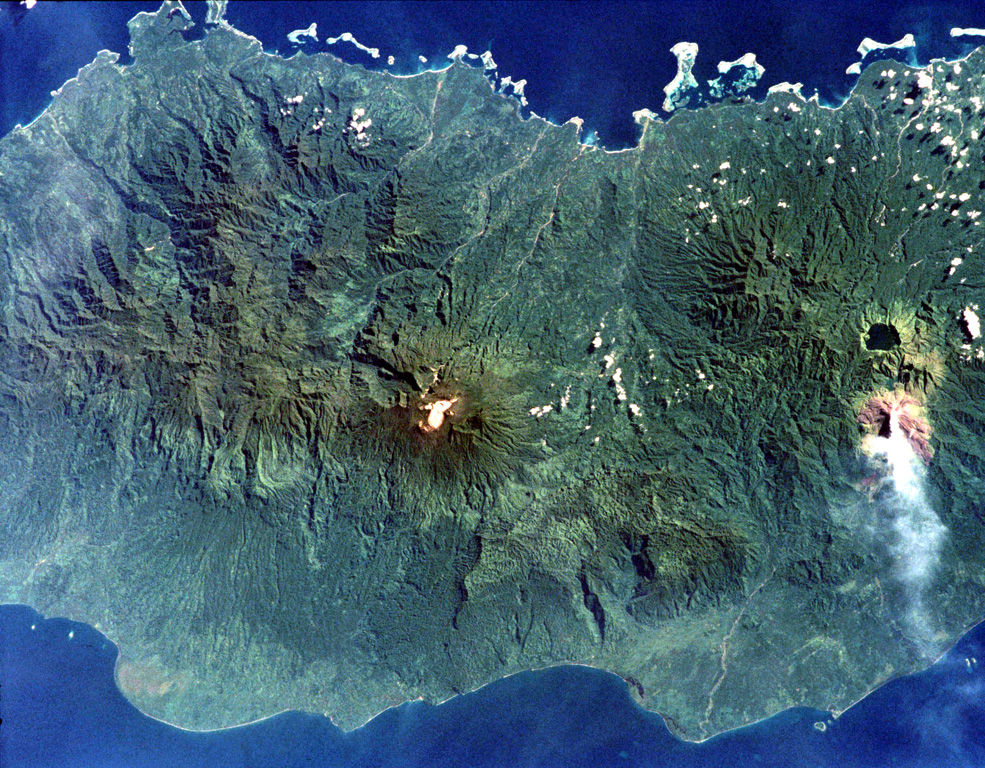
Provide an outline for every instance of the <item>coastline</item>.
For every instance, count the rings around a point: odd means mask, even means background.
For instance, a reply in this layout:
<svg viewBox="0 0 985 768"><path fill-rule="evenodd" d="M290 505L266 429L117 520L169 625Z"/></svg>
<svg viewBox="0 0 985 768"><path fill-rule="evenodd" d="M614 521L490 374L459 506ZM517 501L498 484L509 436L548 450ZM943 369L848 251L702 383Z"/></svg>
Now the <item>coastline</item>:
<svg viewBox="0 0 985 768"><path fill-rule="evenodd" d="M201 729L191 728L155 715L145 710L140 703L129 696L119 684L119 667L125 658L121 644L103 630L83 620L69 616L46 616L27 603L0 603L0 611L12 608L24 608L36 614L42 622L62 620L80 624L103 637L114 648L113 682L117 692L144 717L173 729L190 734L216 734L244 729L290 714L312 715L323 718L345 735L352 734L373 725L375 721L412 703L421 703L436 710L449 702L468 697L481 696L485 689L514 681L533 673L571 669L585 669L619 679L625 687L628 701L648 716L658 717L664 724L669 734L681 744L699 745L733 735L755 726L781 719L795 710L804 709L817 713L818 719L836 721L895 681L918 678L946 660L967 638L985 625L985 619L968 625L960 635L925 667L910 673L892 674L841 708L809 701L792 704L766 716L756 718L700 738L689 738L687 731L670 716L656 709L649 709L641 703L636 693L638 683L606 668L584 663L566 663L550 664L513 672L469 690L433 702L419 696L383 708L353 727L341 728L330 713L302 709L284 708L250 720L216 728Z"/></svg>
<svg viewBox="0 0 985 768"><path fill-rule="evenodd" d="M546 118L541 117L531 111L527 117L520 116L520 120L531 120L535 118L548 123L556 128L562 128L570 123L574 123L577 136L578 136L578 142L586 146L597 149L601 149L608 154L617 154L628 151L631 152L637 152L641 151L644 145L647 130L649 122L658 120L664 122L662 118L654 116L652 112L648 114L642 114L644 111L648 112L648 110L639 110L642 115L642 120L637 122L642 126L639 139L636 146L623 149L608 150L601 146L587 144L581 140L582 125L578 123L579 118L572 118L560 125ZM204 731L199 731L192 729L187 729L164 720L159 719L152 715L147 716L176 728L194 733L207 733L239 728L252 724L265 721L284 713L285 712L300 711L298 710L285 709L273 714L262 717L248 723L242 723L225 727L220 729L215 729ZM492 682L488 682L470 691L469 694L477 692L499 680L503 680L508 679L514 675L523 674L527 671L537 671L537 669L553 669L558 667L577 666L583 666L605 672L608 674L615 674L604 669L588 665L554 664L539 668L532 668L523 672L514 672L507 675ZM883 687L888 681L896 678L890 677L865 693L851 704L844 708L837 711L831 710L835 717L839 717L861 701L867 698L874 692ZM415 77L436 72L442 73L447 71L456 66L456 61L454 58L452 62L442 69L436 70L427 69L412 75L394 75L384 71L381 73L374 70L368 70L377 74L385 74L392 78ZM117 660L114 666L114 679L118 681L118 666L123 658L120 644L114 640L110 640L117 647ZM385 708L366 720L363 724L352 730L356 730L363 727L382 714L394 708L392 706ZM284 57L276 53L268 53L262 49L263 44L256 38L244 33L240 33L245 37L260 44L262 52L272 56L277 56L283 59ZM701 109L708 109L710 110L731 108L731 105L715 104L702 106ZM941 59L933 59L930 63L919 69L925 69L934 66L936 62L954 63L955 60ZM518 106L517 111L519 115L519 108L525 105L513 94L503 94L505 97L513 99ZM836 111L847 105L849 96L842 104L832 107L821 105L826 109ZM978 621L965 629L961 636L954 640L955 646L966 633L972 628L978 625ZM723 733L729 733L736 729L731 728L727 730L693 743L700 743ZM108 54L110 58L115 55L107 51L100 51L93 64L98 63L102 54ZM47 110L41 114L23 130L29 129L36 124L37 121L46 114ZM758 719L737 727L736 728L743 728L769 718ZM338 61L344 63L343 58L335 57L332 53L325 52L327 55L332 56ZM434 706L438 706L456 697L452 696L439 703ZM494 84L490 82L490 86L494 92L503 93L497 90ZM938 660L947 654L950 649L939 656ZM956 61L962 61L973 54L969 54L965 57ZM411 699L407 701L421 701L424 699ZM467 62L460 62L466 66L472 66ZM463 55L459 55L458 61L461 61ZM795 94L802 99L804 98L799 94ZM667 717L660 715L666 721ZM661 714L658 712L652 712L655 714ZM469 695L467 694L458 694L461 695ZM402 704L395 706L403 706ZM351 730L346 733L353 732ZM951 648L955 647L952 644ZM773 714L768 717L773 717ZM96 630L101 632L103 630ZM112 62L115 62L115 58ZM92 66L92 64L86 66Z"/></svg>

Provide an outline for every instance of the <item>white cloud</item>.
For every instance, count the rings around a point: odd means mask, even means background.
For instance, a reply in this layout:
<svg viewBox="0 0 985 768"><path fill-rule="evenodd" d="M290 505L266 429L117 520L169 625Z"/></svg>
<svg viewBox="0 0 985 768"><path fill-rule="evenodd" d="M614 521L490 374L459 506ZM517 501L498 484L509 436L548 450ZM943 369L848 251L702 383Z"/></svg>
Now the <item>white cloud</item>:
<svg viewBox="0 0 985 768"><path fill-rule="evenodd" d="M891 416L889 436L877 438L873 443L873 454L887 461L889 479L879 505L881 519L875 529L881 535L894 563L894 575L902 586L908 605L904 620L912 638L921 644L927 654L934 651L932 640L934 629L924 599L939 567L941 551L948 531L933 508L926 492L924 463L916 453L898 423L898 416L895 411Z"/></svg>

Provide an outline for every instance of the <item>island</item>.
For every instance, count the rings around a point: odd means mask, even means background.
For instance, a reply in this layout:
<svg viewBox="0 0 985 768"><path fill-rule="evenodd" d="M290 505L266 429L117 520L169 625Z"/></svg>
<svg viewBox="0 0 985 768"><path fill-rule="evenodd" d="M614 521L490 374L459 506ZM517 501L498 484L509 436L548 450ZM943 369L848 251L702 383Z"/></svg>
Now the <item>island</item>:
<svg viewBox="0 0 985 768"><path fill-rule="evenodd" d="M346 63L327 53L280 58L212 12L202 36L177 1L131 20L130 63L105 50L58 91L44 114L0 140L0 598L92 624L121 647L117 684L144 713L190 729L222 728L292 709L325 713L347 730L407 699L443 700L519 671L561 664L591 665L623 676L637 699L685 739L700 740L799 704L840 711L888 679L926 667L985 612L985 365L977 313L985 302L982 147L985 51L919 68L885 60L866 67L844 105L831 110L789 88L734 103L676 110L671 120L640 109L638 146L615 153L582 141L580 121L557 125L532 115L463 58L407 78ZM907 466L910 497L873 445L900 437L921 459ZM681 84L687 81L690 48L679 49Z"/></svg>

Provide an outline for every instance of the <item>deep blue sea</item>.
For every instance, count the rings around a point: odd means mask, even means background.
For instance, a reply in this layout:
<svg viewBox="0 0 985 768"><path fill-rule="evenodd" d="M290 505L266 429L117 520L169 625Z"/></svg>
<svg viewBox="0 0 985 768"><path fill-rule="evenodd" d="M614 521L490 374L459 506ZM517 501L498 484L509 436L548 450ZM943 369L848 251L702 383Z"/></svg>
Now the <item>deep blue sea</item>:
<svg viewBox="0 0 985 768"><path fill-rule="evenodd" d="M889 44L912 32L918 40L916 50L894 54L923 64L933 57L955 58L973 49L975 37L950 38L950 27L985 27L985 4L980 0L811 0L661 0L657 2L434 0L407 2L250 2L231 0L225 17L236 27L262 40L267 48L288 55L300 49L286 40L289 32L317 22L319 43L303 46L306 51L329 50L348 61L404 74L448 65L447 55L460 43L476 54L491 50L500 75L527 81L525 94L534 113L559 123L577 115L585 120L585 131L611 150L634 145L637 133L631 112L644 108L658 112L664 97L663 88L676 73L676 60L668 50L680 40L700 45L695 74L701 82L717 76L717 64L753 52L766 71L754 96L762 96L769 85L785 81L803 83L805 97L817 91L823 104L836 104L846 97L854 80L844 70L859 58L856 49L864 36ZM159 2L41 3L29 12L17 2L0 4L0 135L35 118L50 103L49 95L103 49L116 51L127 61L127 22L137 11L155 11ZM323 40L345 32L381 53L377 60L344 42L327 49ZM186 6L197 21L205 18L205 2L187 2Z"/></svg>
<svg viewBox="0 0 985 768"><path fill-rule="evenodd" d="M290 712L253 725L212 733L188 733L145 717L126 702L113 683L116 647L92 627L56 618L45 618L25 606L2 606L0 618L0 768L247 766L452 766L464 768L546 766L985 766L985 624L971 631L948 655L926 672L889 683L835 720L825 712L800 708L696 746L670 735L659 716L637 708L619 677L581 667L559 668L514 676L436 707L415 701L384 713L362 728L345 735L325 717ZM346 32L382 53L378 60L343 42L329 49L346 60L403 74L447 65L447 54L460 43L476 54L491 50L501 76L526 80L527 109L560 123L575 115L585 120L583 137L615 150L633 145L637 133L631 112L645 107L658 112L677 64L668 49L682 39L700 44L696 73L701 81L715 76L718 62L754 52L766 71L753 97L780 81L803 82L805 96L817 92L823 103L836 104L848 94L854 79L845 73L863 36L889 43L913 32L918 47L890 53L913 63L966 54L978 38L950 38L950 27L985 27L985 2L974 0L931 2L690 2L421 2L249 3L232 0L226 19L286 56L299 49L287 42L286 33L317 21L320 40ZM0 4L0 135L35 118L48 104L49 94L104 48L126 55L126 21L140 10L156 10L155 3L41 3L30 11L15 3ZM195 19L204 19L205 3L187 3ZM303 50L326 50L322 41Z"/></svg>
<svg viewBox="0 0 985 768"><path fill-rule="evenodd" d="M0 606L0 765L4 768L198 768L294 768L404 767L453 768L609 768L669 768L758 766L764 768L886 766L958 768L985 765L985 624L972 631L936 665L923 673L889 683L834 720L829 713L800 707L700 744L682 742L669 733L660 716L638 708L620 677L584 667L562 667L516 675L437 706L414 702L386 711L360 729L345 734L322 716L289 712L249 726L200 734L173 728L141 714L115 688L113 673L117 648L93 627L63 619L47 619L25 606Z"/></svg>

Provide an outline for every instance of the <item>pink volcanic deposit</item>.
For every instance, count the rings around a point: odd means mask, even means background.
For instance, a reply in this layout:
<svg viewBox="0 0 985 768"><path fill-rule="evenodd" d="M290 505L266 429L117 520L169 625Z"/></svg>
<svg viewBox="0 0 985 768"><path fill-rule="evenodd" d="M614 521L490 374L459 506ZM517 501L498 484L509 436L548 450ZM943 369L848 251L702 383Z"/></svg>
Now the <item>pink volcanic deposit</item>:
<svg viewBox="0 0 985 768"><path fill-rule="evenodd" d="M870 428L870 436L891 437L894 429L900 429L917 456L921 457L928 464L934 453L929 441L932 430L926 417L924 407L917 399L901 390L891 392L882 392L869 399L858 413L857 422Z"/></svg>

